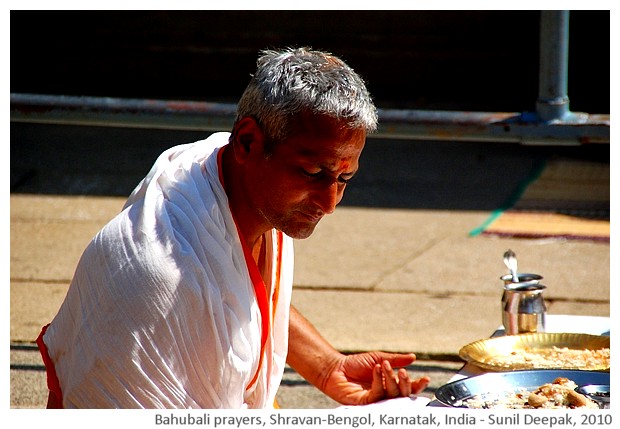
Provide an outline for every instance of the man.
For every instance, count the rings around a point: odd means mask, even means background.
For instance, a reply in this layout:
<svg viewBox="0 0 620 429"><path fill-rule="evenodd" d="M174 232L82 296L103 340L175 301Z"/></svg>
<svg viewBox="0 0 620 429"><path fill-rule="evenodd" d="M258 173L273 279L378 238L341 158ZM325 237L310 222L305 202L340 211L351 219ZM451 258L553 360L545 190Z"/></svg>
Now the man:
<svg viewBox="0 0 620 429"><path fill-rule="evenodd" d="M83 254L63 304L50 325L44 327L38 341L47 368L50 397L48 407L85 408L257 408L272 407L286 362L326 394L344 404L365 404L385 398L410 395L426 388L428 377L412 381L403 367L395 373L393 368L413 363L415 355L374 352L345 356L330 346L290 303L293 272L292 238L307 238L323 216L334 211L350 178L355 174L367 134L375 129L378 115L361 78L341 60L329 54L307 49L289 49L279 52L267 51L259 58L257 70L241 99L232 133L215 133L205 140L172 148L163 153L126 202L124 209L95 236Z"/></svg>

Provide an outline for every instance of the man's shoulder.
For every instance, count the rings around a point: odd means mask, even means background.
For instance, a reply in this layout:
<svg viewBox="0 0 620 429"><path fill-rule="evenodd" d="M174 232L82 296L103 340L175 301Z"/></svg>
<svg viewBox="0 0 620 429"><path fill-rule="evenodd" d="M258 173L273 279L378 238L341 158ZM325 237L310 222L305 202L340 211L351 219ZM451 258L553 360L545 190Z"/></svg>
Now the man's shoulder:
<svg viewBox="0 0 620 429"><path fill-rule="evenodd" d="M208 157L215 152L221 147L227 144L229 139L230 133L226 132L215 132L204 139L189 143L185 143L170 147L159 155L154 167L166 166L189 158L194 159L203 159Z"/></svg>
<svg viewBox="0 0 620 429"><path fill-rule="evenodd" d="M189 143L183 143L167 148L162 155L166 153L181 153L191 149L207 152L211 152L218 148L227 144L229 140L230 134L229 132L215 132L206 137L206 138Z"/></svg>
<svg viewBox="0 0 620 429"><path fill-rule="evenodd" d="M200 140L193 144L209 147L217 148L221 147L225 145L229 142L230 134L229 132L215 132L210 134L207 138Z"/></svg>

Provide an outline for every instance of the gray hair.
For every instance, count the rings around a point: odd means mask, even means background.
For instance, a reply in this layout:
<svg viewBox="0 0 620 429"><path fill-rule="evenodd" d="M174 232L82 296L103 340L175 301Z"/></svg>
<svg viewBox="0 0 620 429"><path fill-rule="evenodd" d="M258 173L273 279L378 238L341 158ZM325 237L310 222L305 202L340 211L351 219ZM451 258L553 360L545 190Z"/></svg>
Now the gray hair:
<svg viewBox="0 0 620 429"><path fill-rule="evenodd" d="M257 69L238 104L236 121L248 116L256 119L268 138L273 143L284 140L290 135L295 118L304 113L323 115L337 120L347 127L354 129L364 129L368 134L376 130L378 120L376 108L362 78L342 60L329 53L303 48L288 48L281 51L263 50L257 62Z"/></svg>

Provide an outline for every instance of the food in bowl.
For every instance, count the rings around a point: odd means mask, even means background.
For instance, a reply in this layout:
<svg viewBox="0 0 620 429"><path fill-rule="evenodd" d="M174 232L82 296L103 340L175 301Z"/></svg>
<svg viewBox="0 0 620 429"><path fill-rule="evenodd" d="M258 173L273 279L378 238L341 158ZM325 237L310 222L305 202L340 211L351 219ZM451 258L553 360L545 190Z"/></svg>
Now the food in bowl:
<svg viewBox="0 0 620 429"><path fill-rule="evenodd" d="M483 408L524 409L558 409L563 408L568 409L579 408L598 409L599 405L594 401L582 394L574 390L579 386L573 381L564 377L558 377L551 383L546 383L531 391L525 388L521 388L513 392L505 392L497 395L493 394L476 395L463 401L453 405L476 409Z"/></svg>

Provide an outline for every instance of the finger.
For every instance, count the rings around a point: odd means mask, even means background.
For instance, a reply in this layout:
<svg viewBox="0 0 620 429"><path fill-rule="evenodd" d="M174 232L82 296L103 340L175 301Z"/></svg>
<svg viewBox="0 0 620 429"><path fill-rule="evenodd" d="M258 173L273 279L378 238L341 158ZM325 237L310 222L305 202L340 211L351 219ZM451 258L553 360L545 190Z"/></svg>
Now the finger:
<svg viewBox="0 0 620 429"><path fill-rule="evenodd" d="M399 381L398 384L400 392L400 396L405 397L409 397L412 392L412 382L407 372L403 367L398 372L398 377Z"/></svg>
<svg viewBox="0 0 620 429"><path fill-rule="evenodd" d="M398 384L398 378L394 375L392 367L389 361L385 360L387 361L383 361L382 366L383 373L385 385L385 389L388 397L393 398L399 396L400 390Z"/></svg>
<svg viewBox="0 0 620 429"><path fill-rule="evenodd" d="M425 376L413 381L410 383L412 393L415 394L421 393L428 385L430 381L430 377Z"/></svg>
<svg viewBox="0 0 620 429"><path fill-rule="evenodd" d="M377 394L378 397L383 397L385 394L385 389L383 381L383 373L380 364L376 364L373 370L373 378L371 387L371 391Z"/></svg>
<svg viewBox="0 0 620 429"><path fill-rule="evenodd" d="M382 369L380 364L376 364L373 370L373 376L371 386L367 399L368 403L372 403L385 398L386 393L383 382L383 374Z"/></svg>

